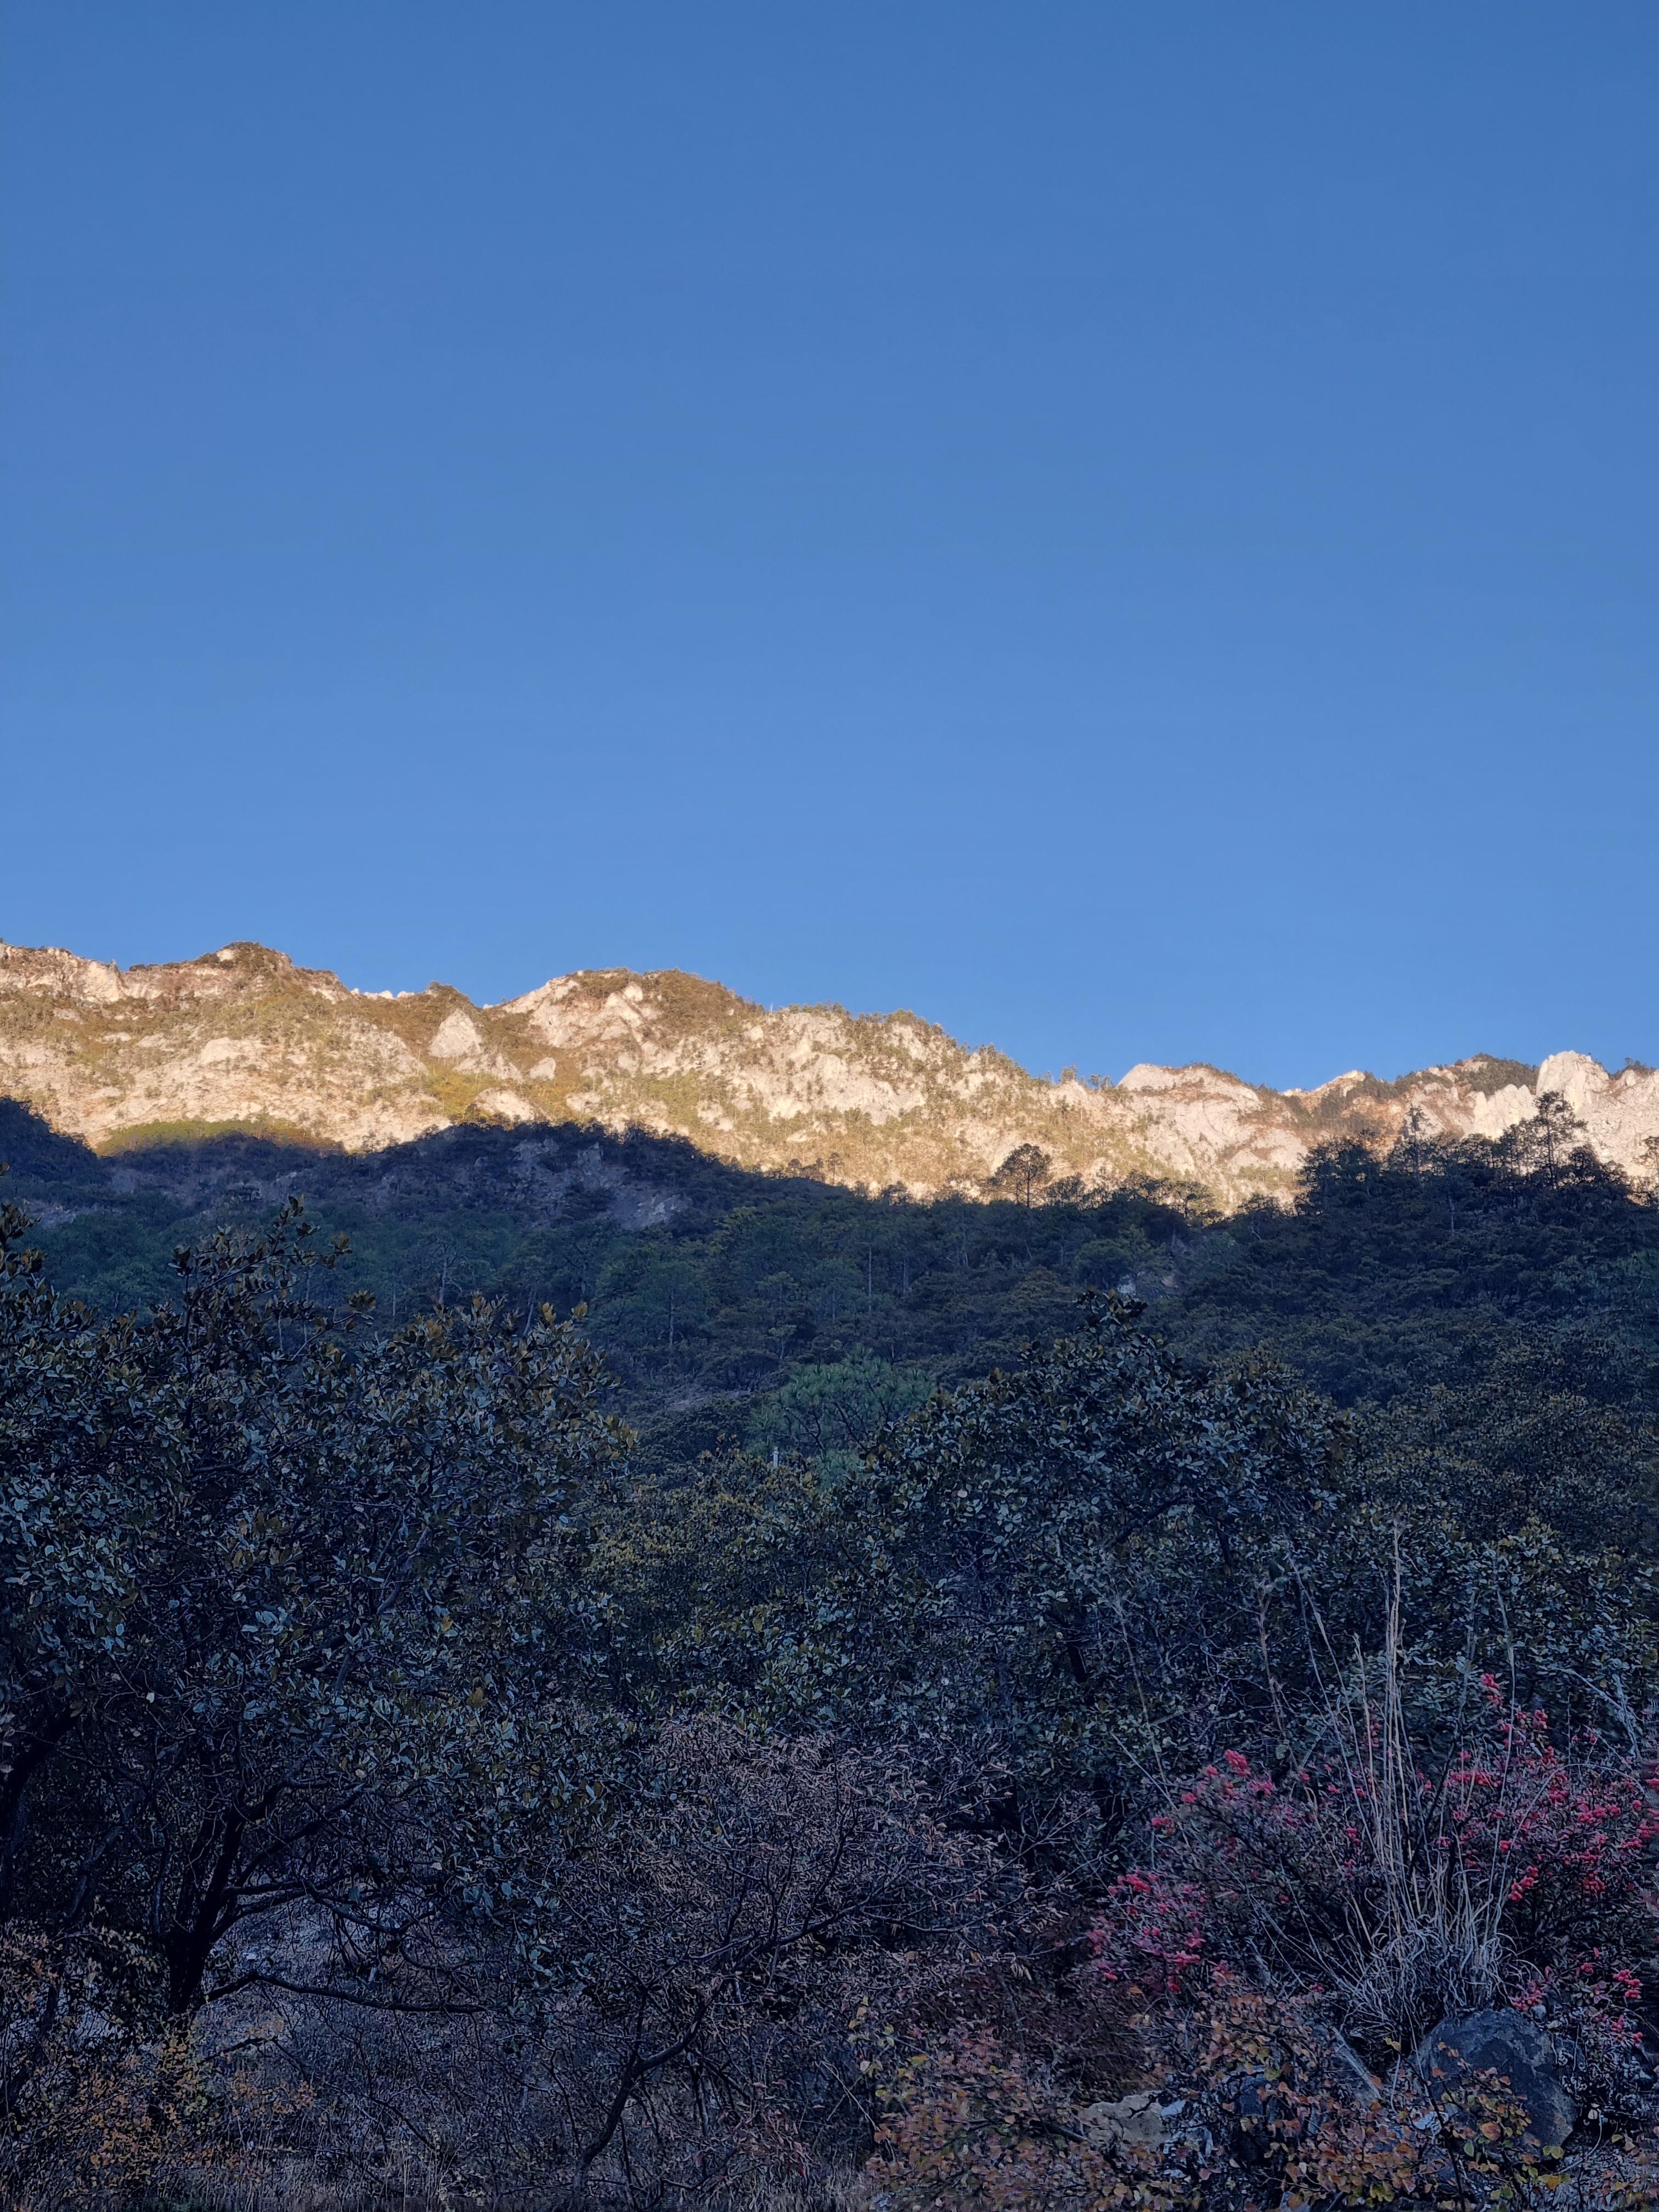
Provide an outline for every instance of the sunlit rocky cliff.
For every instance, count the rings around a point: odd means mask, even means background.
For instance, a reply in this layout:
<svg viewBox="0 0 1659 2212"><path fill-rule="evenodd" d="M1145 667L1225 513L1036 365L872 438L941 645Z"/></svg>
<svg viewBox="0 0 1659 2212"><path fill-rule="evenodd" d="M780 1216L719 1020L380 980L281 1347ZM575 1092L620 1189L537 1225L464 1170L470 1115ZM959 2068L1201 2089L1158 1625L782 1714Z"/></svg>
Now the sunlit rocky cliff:
<svg viewBox="0 0 1659 2212"><path fill-rule="evenodd" d="M690 975L606 970L571 974L500 1006L477 1006L446 985L398 996L363 994L257 945L236 944L190 963L122 969L66 952L0 945L0 1089L105 1151L142 1139L236 1126L364 1152L465 1120L591 1122L677 1135L743 1167L801 1170L872 1190L901 1184L915 1194L976 1187L1019 1144L1036 1143L1063 1174L1097 1187L1146 1176L1199 1189L1223 1205L1288 1190L1310 1146L1335 1136L1388 1143L1415 1110L1424 1133L1495 1137L1534 1115L1541 1091L1564 1093L1601 1158L1646 1179L1659 1133L1659 1073L1637 1066L1613 1075L1583 1053L1559 1052L1536 1068L1483 1056L1386 1083L1354 1073L1310 1091L1273 1092L1208 1066L1132 1068L1115 1085L1042 1080L991 1048L970 1051L911 1013L856 1017L830 1005L769 1011Z"/></svg>

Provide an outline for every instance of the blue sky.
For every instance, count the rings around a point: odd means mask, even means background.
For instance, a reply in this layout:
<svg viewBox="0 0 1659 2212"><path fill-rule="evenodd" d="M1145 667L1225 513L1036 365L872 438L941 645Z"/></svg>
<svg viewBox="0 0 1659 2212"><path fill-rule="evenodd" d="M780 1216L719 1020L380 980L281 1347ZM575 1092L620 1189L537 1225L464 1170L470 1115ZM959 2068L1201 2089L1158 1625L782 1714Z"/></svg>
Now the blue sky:
<svg viewBox="0 0 1659 2212"><path fill-rule="evenodd" d="M963 0L576 6L550 0L13 0L3 21L3 654L0 674L0 935L134 963L256 936L368 988L447 980L487 1000L580 965L686 966L761 999L907 1006L1047 1070L1206 1058L1279 1085L1489 1051L1659 1057L1654 850L1659 807L1659 13L1650 3L994 4Z"/></svg>

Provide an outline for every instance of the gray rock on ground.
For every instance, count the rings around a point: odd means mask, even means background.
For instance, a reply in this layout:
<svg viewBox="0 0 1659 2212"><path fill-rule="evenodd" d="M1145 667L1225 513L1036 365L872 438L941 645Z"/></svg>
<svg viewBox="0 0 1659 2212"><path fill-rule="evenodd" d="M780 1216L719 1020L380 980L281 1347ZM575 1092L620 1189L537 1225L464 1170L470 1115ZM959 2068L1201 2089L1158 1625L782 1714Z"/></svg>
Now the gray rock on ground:
<svg viewBox="0 0 1659 2212"><path fill-rule="evenodd" d="M1500 2075L1527 2113L1530 2131L1546 2150L1562 2148L1577 2121L1577 2109L1560 2081L1551 2038L1543 2030L1513 2009L1498 2009L1448 2017L1425 2037L1413 2057L1415 2070L1433 2093L1458 2088L1484 2072Z"/></svg>
<svg viewBox="0 0 1659 2212"><path fill-rule="evenodd" d="M1115 2100L1100 2100L1084 2108L1079 2115L1084 2133L1090 2141L1108 2147L1121 2142L1157 2148L1164 2137L1164 2117L1156 2092L1138 2090Z"/></svg>

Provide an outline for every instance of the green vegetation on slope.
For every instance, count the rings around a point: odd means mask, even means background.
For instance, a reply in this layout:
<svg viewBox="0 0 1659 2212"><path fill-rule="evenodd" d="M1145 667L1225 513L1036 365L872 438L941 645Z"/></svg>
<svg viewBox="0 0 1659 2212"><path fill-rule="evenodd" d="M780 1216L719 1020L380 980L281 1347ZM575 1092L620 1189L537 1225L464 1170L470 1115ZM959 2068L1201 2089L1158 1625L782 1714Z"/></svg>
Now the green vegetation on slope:
<svg viewBox="0 0 1659 2212"><path fill-rule="evenodd" d="M258 1221L287 1196L302 1195L318 1227L352 1247L342 1279L374 1292L383 1326L481 1291L523 1308L584 1309L583 1327L606 1358L650 1457L693 1457L719 1436L784 1437L763 1401L775 1393L841 1397L901 1406L933 1385L984 1373L1066 1329L1083 1291L1118 1291L1151 1304L1170 1340L1205 1363L1267 1350L1342 1405L1462 1391L1516 1358L1543 1358L1588 1401L1650 1411L1659 1401L1659 1210L1615 1172L1531 1125L1498 1146L1404 1144L1386 1161L1356 1146L1327 1148L1310 1160L1293 1208L1259 1203L1218 1220L1150 1186L1098 1197L1052 1179L1034 1147L1010 1158L982 1200L872 1198L812 1179L738 1171L678 1140L568 1128L458 1128L363 1158L243 1136L166 1142L106 1162L9 1104L0 1108L0 1155L13 1163L8 1189L33 1211L54 1281L110 1312L167 1296L173 1249L225 1220Z"/></svg>
<svg viewBox="0 0 1659 2212"><path fill-rule="evenodd" d="M0 2187L40 2203L271 2200L690 2207L841 2203L865 2160L892 2207L1238 2208L1257 2201L1530 2201L1559 2178L1538 2127L1569 2134L1581 2201L1614 2202L1595 2156L1659 2118L1638 2036L1659 2025L1649 1717L1659 1702L1659 1214L1548 1112L1504 1143L1316 1154L1293 1206L1202 1218L1152 1188L1091 1199L1022 1147L981 1200L918 1203L729 1169L673 1140L471 1127L362 1158L248 1137L179 1139L101 1159L11 1108L0 1137L37 1228L0 1209ZM1458 2014L1494 2008L1553 2045L1547 2124L1486 2087L1429 2108L1409 2053Z"/></svg>

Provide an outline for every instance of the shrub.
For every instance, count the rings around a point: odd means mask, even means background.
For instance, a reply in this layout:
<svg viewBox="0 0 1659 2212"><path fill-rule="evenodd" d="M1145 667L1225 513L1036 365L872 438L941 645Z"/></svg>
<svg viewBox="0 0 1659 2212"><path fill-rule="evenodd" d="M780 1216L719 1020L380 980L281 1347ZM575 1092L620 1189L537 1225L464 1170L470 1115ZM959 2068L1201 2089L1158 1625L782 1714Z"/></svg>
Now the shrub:
<svg viewBox="0 0 1659 2212"><path fill-rule="evenodd" d="M1637 1960L1645 1954L1652 1906L1648 1846L1659 1836L1659 1820L1641 1767L1593 1740L1555 1747L1543 1712L1511 1710L1490 1676L1483 1678L1474 1732L1436 1763L1409 1740L1392 1692L1282 1782L1236 1750L1174 1792L1171 1809L1154 1819L1155 1862L1115 1883L1095 1936L1100 1972L1137 1987L1149 2003L1172 2000L1200 1986L1218 1961L1230 1961L1271 1986L1324 1993L1343 2028L1379 2061L1412 2041L1447 2013L1505 2001L1594 2033L1611 2046L1638 2043Z"/></svg>

